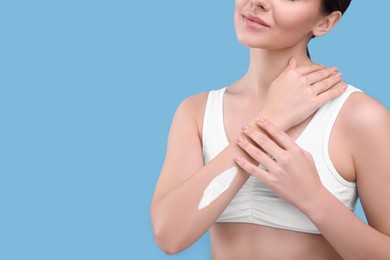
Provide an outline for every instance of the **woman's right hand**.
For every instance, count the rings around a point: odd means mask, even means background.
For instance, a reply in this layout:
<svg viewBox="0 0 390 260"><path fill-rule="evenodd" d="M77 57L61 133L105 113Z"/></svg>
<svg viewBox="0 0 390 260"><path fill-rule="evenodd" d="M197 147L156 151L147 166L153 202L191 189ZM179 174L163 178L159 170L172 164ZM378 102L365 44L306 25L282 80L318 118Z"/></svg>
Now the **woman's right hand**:
<svg viewBox="0 0 390 260"><path fill-rule="evenodd" d="M272 122L280 128L284 130L288 130L306 119L325 103L342 94L348 86L342 80L342 74L338 72L336 67L326 68L322 65L318 65L298 66L296 59L292 58L284 71L274 80L269 89L265 103L260 115L261 117L272 118Z"/></svg>

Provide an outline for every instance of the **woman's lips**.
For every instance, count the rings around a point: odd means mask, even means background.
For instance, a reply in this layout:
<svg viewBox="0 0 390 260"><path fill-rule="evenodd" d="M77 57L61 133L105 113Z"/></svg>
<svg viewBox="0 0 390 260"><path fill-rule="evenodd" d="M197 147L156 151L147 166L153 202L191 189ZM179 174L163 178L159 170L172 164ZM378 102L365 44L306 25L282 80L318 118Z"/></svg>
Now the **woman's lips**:
<svg viewBox="0 0 390 260"><path fill-rule="evenodd" d="M250 28L257 29L262 29L269 28L270 26L264 22L261 18L254 16L250 14L243 14L242 16L244 21L244 25Z"/></svg>

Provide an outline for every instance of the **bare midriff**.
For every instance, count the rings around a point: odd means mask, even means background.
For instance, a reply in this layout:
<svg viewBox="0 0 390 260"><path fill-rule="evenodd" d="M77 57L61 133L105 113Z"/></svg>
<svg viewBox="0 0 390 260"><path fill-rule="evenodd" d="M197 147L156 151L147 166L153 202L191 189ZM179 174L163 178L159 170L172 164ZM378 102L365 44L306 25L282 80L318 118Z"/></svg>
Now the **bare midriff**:
<svg viewBox="0 0 390 260"><path fill-rule="evenodd" d="M216 223L210 228L211 251L211 259L216 260L268 260L272 259L295 260L310 260L314 259L319 260L335 260L342 259L322 235L299 232L286 230L270 227L253 224L241 223Z"/></svg>

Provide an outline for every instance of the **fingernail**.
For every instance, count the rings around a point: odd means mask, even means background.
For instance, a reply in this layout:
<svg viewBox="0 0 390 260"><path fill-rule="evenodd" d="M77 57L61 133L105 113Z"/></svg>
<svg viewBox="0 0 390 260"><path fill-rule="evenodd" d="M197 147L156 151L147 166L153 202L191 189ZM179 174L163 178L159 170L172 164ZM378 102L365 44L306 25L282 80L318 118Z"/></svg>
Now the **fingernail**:
<svg viewBox="0 0 390 260"><path fill-rule="evenodd" d="M345 91L348 87L348 85L345 85L342 87Z"/></svg>
<svg viewBox="0 0 390 260"><path fill-rule="evenodd" d="M339 71L336 75L336 77L341 78L342 77L342 73L340 72Z"/></svg>
<svg viewBox="0 0 390 260"><path fill-rule="evenodd" d="M234 158L236 162L240 162L242 160L241 156L237 156Z"/></svg>
<svg viewBox="0 0 390 260"><path fill-rule="evenodd" d="M249 125L245 124L243 124L239 127L243 130L248 130L250 128Z"/></svg>
<svg viewBox="0 0 390 260"><path fill-rule="evenodd" d="M238 143L242 143L243 141L243 139L239 136L236 137L236 142Z"/></svg>
<svg viewBox="0 0 390 260"><path fill-rule="evenodd" d="M259 123L264 123L265 120L263 119L265 118L259 117L257 119L258 124Z"/></svg>

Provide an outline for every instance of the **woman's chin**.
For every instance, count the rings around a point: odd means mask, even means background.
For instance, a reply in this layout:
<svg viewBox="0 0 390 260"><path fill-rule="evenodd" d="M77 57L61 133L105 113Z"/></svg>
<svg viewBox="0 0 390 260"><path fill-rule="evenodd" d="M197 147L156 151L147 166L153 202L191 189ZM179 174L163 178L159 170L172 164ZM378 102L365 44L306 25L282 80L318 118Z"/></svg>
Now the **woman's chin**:
<svg viewBox="0 0 390 260"><path fill-rule="evenodd" d="M259 41L255 39L251 39L250 37L243 37L239 35L237 35L237 39L239 43L249 48L256 48L261 49L265 49L268 47L265 44L259 43Z"/></svg>

